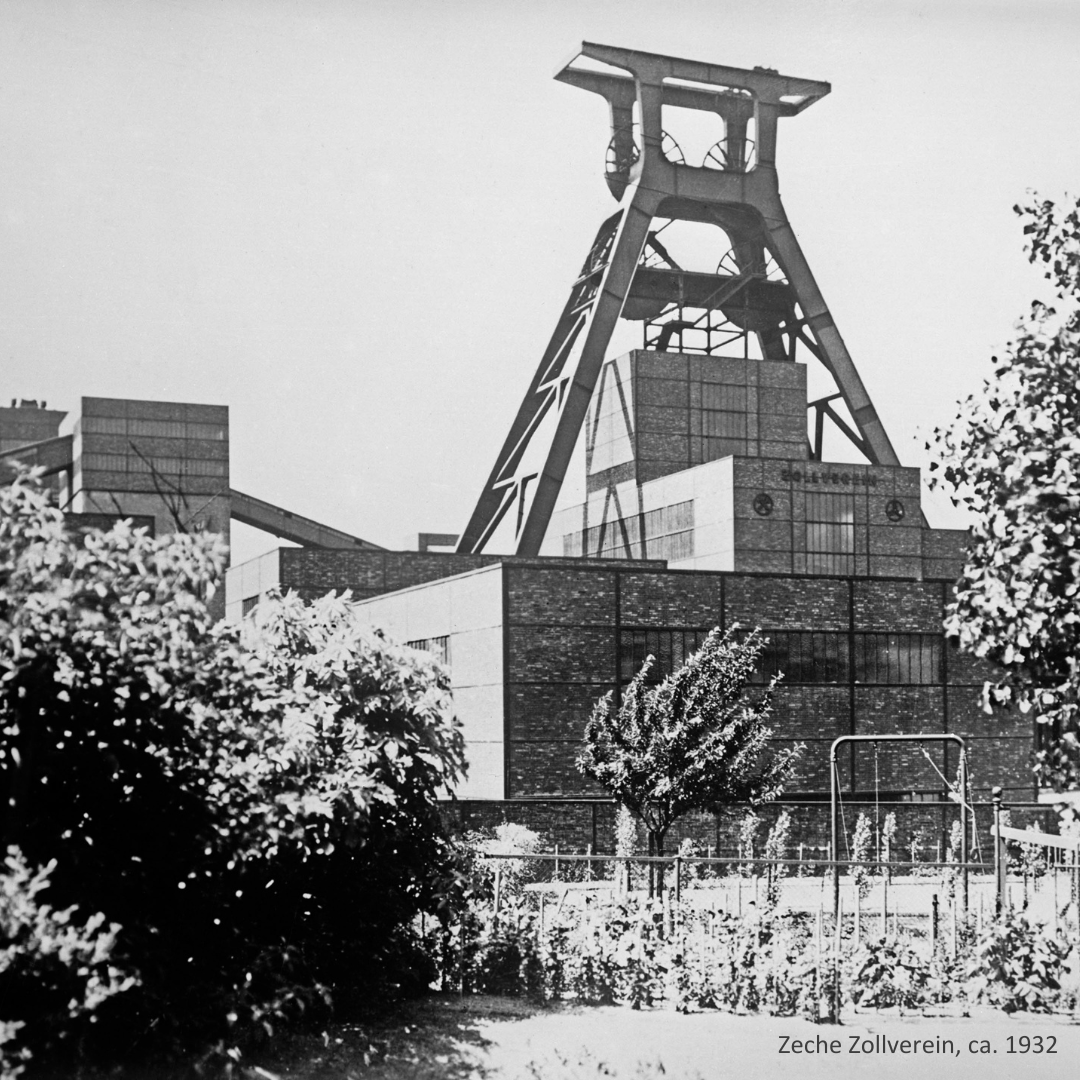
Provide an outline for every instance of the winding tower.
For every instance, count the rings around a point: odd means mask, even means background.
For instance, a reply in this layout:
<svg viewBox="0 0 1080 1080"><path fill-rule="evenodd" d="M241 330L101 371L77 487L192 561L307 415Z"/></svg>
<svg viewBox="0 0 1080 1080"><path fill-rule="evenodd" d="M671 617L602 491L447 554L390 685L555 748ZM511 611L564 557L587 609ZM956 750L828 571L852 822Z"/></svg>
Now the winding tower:
<svg viewBox="0 0 1080 1080"><path fill-rule="evenodd" d="M808 403L813 434L798 456L820 462L827 419L872 467L900 464L790 225L779 194L776 147L779 118L796 116L830 91L829 83L785 76L764 68L740 69L585 42L555 79L605 97L610 111L611 134L606 161L606 182L620 208L601 224L457 548L462 553L481 553L508 514L513 522L515 554L538 555L583 424L590 475L603 411L593 399L599 384L603 396L607 350L619 318L642 324L644 353L731 357L788 363L807 358L823 366L833 380L833 391ZM687 109L713 124L718 136L700 160L688 161L666 122ZM671 253L665 231L690 228L712 237L718 256L712 268L688 269ZM613 486L618 474L609 470L608 483Z"/></svg>

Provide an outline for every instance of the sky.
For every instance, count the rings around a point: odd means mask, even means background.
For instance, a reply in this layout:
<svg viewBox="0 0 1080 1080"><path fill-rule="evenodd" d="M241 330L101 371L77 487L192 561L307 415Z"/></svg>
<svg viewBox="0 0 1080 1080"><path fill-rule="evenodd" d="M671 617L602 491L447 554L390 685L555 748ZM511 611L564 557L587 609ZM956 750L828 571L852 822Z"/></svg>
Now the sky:
<svg viewBox="0 0 1080 1080"><path fill-rule="evenodd" d="M22 396L73 409L82 395L204 402L230 406L233 487L389 547L415 547L417 532L459 532L464 526L599 223L616 208L602 179L608 123L603 99L551 80L582 39L831 82L832 93L797 117L781 120L777 164L787 215L903 464L926 466L926 437L955 414L955 401L977 390L1040 286L1011 208L1032 190L1055 200L1080 189L1080 4L1009 0L1000 3L640 0L497 0L0 0L0 401ZM234 562L277 545L276 539L236 526ZM940 496L927 507L931 525L964 524Z"/></svg>

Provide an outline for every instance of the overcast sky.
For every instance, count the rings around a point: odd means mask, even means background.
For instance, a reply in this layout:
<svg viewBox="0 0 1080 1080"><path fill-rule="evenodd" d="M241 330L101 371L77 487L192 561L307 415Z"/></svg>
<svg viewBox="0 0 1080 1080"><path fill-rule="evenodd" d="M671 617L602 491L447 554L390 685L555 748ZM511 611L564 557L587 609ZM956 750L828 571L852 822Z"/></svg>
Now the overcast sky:
<svg viewBox="0 0 1080 1080"><path fill-rule="evenodd" d="M217 403L231 407L233 486L388 546L414 545L416 532L462 529L599 222L616 208L602 180L607 123L605 102L550 78L582 39L832 82L833 93L798 117L781 121L777 163L788 216L903 463L923 465L925 433L950 419L956 399L975 390L1039 286L1011 208L1032 187L1049 198L1080 190L1080 3L949 3L681 0L430 2L363 0L0 0L0 400L32 396L69 409L82 394ZM277 542L237 529L237 553L245 558ZM930 508L932 524L955 524L949 514Z"/></svg>

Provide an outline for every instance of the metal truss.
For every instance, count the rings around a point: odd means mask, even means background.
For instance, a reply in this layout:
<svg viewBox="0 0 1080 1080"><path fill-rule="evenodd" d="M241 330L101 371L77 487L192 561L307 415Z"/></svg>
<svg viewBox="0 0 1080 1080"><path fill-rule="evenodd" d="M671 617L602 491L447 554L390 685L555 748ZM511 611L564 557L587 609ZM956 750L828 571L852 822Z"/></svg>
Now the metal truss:
<svg viewBox="0 0 1080 1080"><path fill-rule="evenodd" d="M609 103L612 136L606 153L606 181L623 208L602 224L457 548L461 552L481 552L508 513L514 511L516 553L538 554L618 318L642 321L645 348L713 353L736 348L748 356L751 335L765 360L795 360L797 348L804 348L832 374L838 393L813 403L817 436L810 452L819 456L826 415L872 464L900 464L814 279L781 204L775 161L778 118L794 116L830 91L828 83L786 77L765 68L737 69L584 42L577 55L556 74L556 79L602 95ZM659 218L718 226L730 241L730 254L712 274L685 271L670 257L653 223ZM662 128L664 105L718 113L724 124L724 138L709 150L700 165L689 165L680 146ZM588 70L574 64L582 58L605 65L609 71ZM842 398L853 423L849 424L830 404ZM539 461L526 465L526 452L535 441Z"/></svg>

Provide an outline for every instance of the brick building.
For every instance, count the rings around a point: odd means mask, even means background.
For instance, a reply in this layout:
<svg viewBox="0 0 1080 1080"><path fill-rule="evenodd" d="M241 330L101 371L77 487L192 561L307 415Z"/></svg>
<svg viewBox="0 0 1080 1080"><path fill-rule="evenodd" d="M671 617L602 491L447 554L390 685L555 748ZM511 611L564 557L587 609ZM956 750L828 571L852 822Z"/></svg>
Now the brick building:
<svg viewBox="0 0 1080 1080"><path fill-rule="evenodd" d="M798 364L639 350L606 364L590 410L585 503L558 514L545 548L557 553L533 558L495 555L281 549L229 572L228 615L237 618L271 588L294 589L307 598L349 588L369 620L395 638L437 653L450 667L456 709L464 728L471 771L448 812L466 825L519 820L570 846L611 849L613 806L573 765L587 717L598 697L621 687L651 654L658 675L676 668L712 627L761 627L769 639L760 678L783 671L773 722L776 742L807 746L787 796L802 840L822 843L827 826L830 745L841 734L952 733L964 736L977 803L999 784L1014 805L1035 800L1030 768L1033 734L1029 719L983 715L979 696L989 668L946 643L941 619L963 555L965 533L927 528L921 511L919 470L894 466L811 461L807 450L805 368ZM959 759L954 745L931 743L844 747L839 778L845 804L897 810L904 844L913 835L935 846L956 816L942 778L954 779ZM734 842L724 819L700 818L676 827L724 851Z"/></svg>

